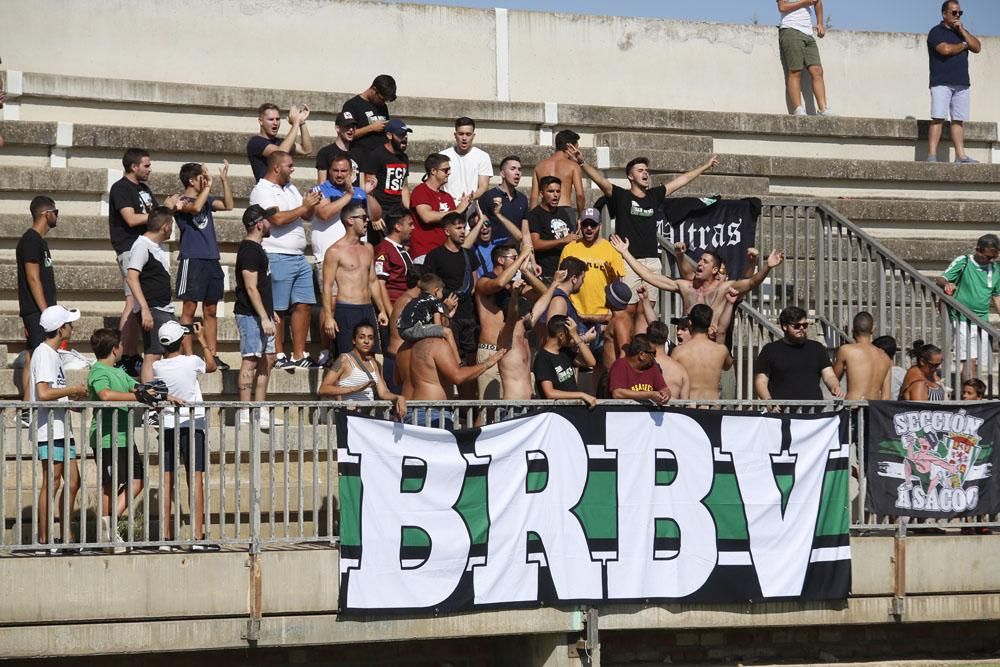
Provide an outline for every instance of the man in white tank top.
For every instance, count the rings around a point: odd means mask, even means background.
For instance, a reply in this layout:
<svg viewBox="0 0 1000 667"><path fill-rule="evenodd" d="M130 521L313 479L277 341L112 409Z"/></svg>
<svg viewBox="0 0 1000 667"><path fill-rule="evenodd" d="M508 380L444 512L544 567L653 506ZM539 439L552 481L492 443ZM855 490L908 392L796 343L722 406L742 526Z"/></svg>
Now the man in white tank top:
<svg viewBox="0 0 1000 667"><path fill-rule="evenodd" d="M825 37L825 28L823 24L823 0L776 0L781 19L779 26L779 49L786 78L786 89L789 105L793 115L806 115L806 109L803 103L801 89L801 75L803 69L808 69L812 82L812 87L818 115L828 116L833 115L827 105L824 75L816 40L813 34L813 25L809 7L814 8L816 17L816 35L820 38Z"/></svg>

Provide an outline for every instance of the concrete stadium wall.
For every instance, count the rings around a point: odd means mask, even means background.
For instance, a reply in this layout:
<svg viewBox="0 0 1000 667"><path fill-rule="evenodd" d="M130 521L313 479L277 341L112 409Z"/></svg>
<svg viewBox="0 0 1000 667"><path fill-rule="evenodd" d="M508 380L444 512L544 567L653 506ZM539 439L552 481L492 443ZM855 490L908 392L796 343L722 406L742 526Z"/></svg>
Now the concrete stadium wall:
<svg viewBox="0 0 1000 667"><path fill-rule="evenodd" d="M387 72L397 77L400 95L774 113L786 113L775 25L752 26L499 10L485 10L348 0L39 0L0 3L0 23L18 28L6 31L2 64L9 69L100 77L347 92L362 90L376 73ZM840 115L892 118L928 117L927 62L924 34L833 31L821 43L831 107ZM972 56L973 116L975 120L1000 121L1000 38L984 38L982 55ZM928 30L938 19L935 6L926 6ZM338 38L344 55L336 55Z"/></svg>

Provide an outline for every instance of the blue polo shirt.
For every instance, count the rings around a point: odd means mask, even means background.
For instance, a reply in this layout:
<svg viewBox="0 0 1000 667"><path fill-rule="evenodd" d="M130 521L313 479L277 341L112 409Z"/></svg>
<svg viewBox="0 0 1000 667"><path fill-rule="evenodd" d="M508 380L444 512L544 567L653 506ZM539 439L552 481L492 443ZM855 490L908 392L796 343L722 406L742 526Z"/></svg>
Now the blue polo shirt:
<svg viewBox="0 0 1000 667"><path fill-rule="evenodd" d="M514 196L510 198L498 185L484 193L478 201L480 210L485 213L493 228L493 241L498 244L506 241L511 238L506 227L497 219L493 212L493 199L498 197L502 198L501 211L502 215L519 228L526 215L529 208L528 197L519 191L515 191Z"/></svg>
<svg viewBox="0 0 1000 667"><path fill-rule="evenodd" d="M929 31L927 43L929 57L930 87L941 86L970 86L970 81L968 65L969 51L965 50L956 55L948 56L943 56L936 51L936 47L941 43L957 45L966 40L941 22Z"/></svg>

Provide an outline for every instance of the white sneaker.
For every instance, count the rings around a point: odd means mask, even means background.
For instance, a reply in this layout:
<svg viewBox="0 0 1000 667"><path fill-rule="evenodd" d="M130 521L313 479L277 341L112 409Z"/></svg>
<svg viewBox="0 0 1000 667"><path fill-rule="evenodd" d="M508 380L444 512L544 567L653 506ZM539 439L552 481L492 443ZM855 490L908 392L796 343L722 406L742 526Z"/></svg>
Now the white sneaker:
<svg viewBox="0 0 1000 667"><path fill-rule="evenodd" d="M804 106L798 106L792 113L793 116L806 116L807 114L806 110Z"/></svg>
<svg viewBox="0 0 1000 667"><path fill-rule="evenodd" d="M279 427L284 425L284 421L281 417L275 416L271 417L268 412L261 412L259 420L259 426L260 430L265 431L271 430L272 426Z"/></svg>
<svg viewBox="0 0 1000 667"><path fill-rule="evenodd" d="M103 531L110 536L110 541L117 545L120 544L124 545L125 541L121 537L117 529L117 523L112 523L110 516L103 516L101 520ZM104 548L105 553L123 554L127 551L126 546L114 546Z"/></svg>
<svg viewBox="0 0 1000 667"><path fill-rule="evenodd" d="M829 107L825 109L825 110L817 112L819 116L828 117L833 117L836 115L835 114Z"/></svg>

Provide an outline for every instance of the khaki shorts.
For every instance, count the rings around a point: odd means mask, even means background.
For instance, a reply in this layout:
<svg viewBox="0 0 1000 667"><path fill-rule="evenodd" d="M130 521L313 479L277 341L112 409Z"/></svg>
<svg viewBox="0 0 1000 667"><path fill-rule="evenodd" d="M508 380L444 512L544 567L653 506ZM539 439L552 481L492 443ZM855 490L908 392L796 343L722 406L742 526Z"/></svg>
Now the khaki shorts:
<svg viewBox="0 0 1000 667"><path fill-rule="evenodd" d="M780 28L779 33L779 49L783 66L786 72L795 72L810 67L822 65L816 39L794 28Z"/></svg>
<svg viewBox="0 0 1000 667"><path fill-rule="evenodd" d="M659 297L659 289L656 287L644 281L634 272L629 264L625 262L625 273L622 281L632 290L632 296L628 304L635 304L639 302L639 297L636 291L640 285L645 285L647 292L648 299L656 304ZM651 271L658 274L662 273L662 261L658 258L642 258L637 261Z"/></svg>
<svg viewBox="0 0 1000 667"><path fill-rule="evenodd" d="M480 400L497 400L502 398L502 386L498 364L495 364L477 378L478 394ZM478 344L476 354L476 364L482 363L492 355L496 350L494 345L491 349L483 344Z"/></svg>

